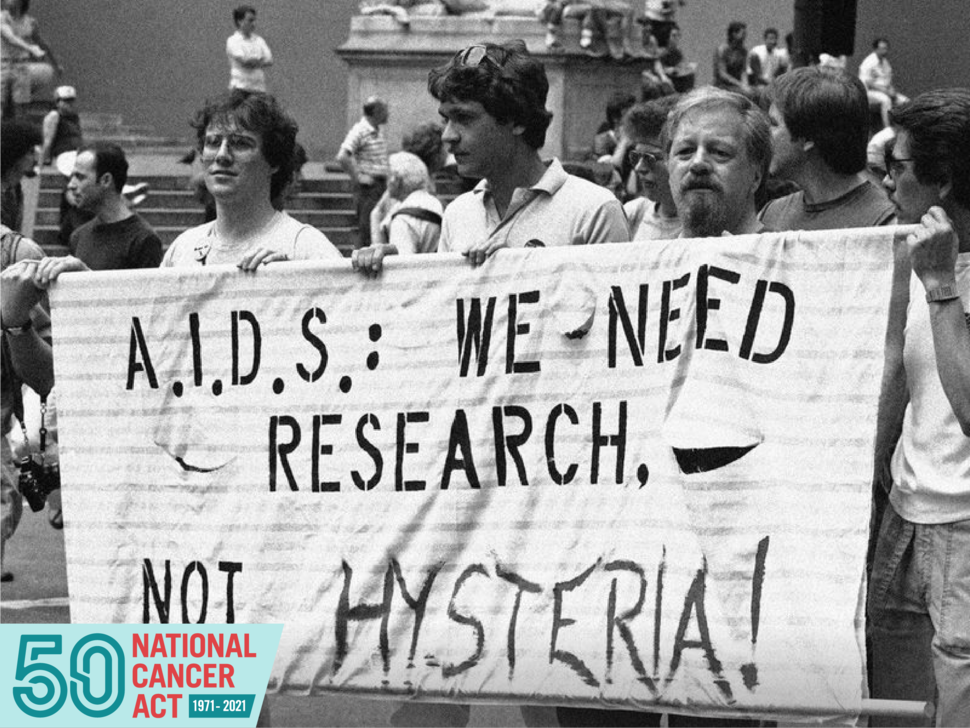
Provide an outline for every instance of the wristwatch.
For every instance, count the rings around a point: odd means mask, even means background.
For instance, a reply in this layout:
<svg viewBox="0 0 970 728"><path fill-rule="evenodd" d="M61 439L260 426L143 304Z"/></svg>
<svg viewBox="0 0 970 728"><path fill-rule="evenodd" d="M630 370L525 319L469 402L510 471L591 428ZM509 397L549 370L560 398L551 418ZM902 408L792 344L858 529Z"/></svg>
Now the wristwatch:
<svg viewBox="0 0 970 728"><path fill-rule="evenodd" d="M926 291L926 300L928 303L948 301L959 298L959 294L955 285L948 284Z"/></svg>

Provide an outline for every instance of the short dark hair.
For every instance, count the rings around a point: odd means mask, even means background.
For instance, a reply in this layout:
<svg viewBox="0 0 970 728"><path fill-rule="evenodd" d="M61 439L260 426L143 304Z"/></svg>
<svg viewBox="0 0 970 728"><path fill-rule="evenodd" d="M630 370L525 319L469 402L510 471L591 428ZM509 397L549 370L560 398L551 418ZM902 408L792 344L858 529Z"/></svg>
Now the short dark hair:
<svg viewBox="0 0 970 728"><path fill-rule="evenodd" d="M410 152L417 156L424 162L430 173L434 173L441 167L443 144L442 139L443 129L441 125L436 122L426 122L414 128L402 138L402 150Z"/></svg>
<svg viewBox="0 0 970 728"><path fill-rule="evenodd" d="M764 30L763 34L763 38L766 39L770 35L774 35L776 38L780 37L779 32L775 27L769 27Z"/></svg>
<svg viewBox="0 0 970 728"><path fill-rule="evenodd" d="M628 109L623 118L622 125L626 136L633 139L641 139L649 137L662 138L664 129L669 112L677 102L679 96L671 95L636 104Z"/></svg>
<svg viewBox="0 0 970 728"><path fill-rule="evenodd" d="M523 41L515 40L500 45L489 43L470 47L458 52L450 62L431 70L428 79L428 90L438 102L450 100L481 103L487 113L503 124L510 122L524 127L523 141L536 150L543 146L547 129L553 115L545 107L549 85L543 64L529 53ZM468 55L479 48L483 49L478 65L467 65Z"/></svg>
<svg viewBox="0 0 970 728"><path fill-rule="evenodd" d="M34 148L42 143L42 135L40 130L36 125L24 120L15 118L4 122L0 127L0 166L2 170L0 176L6 175L20 160Z"/></svg>
<svg viewBox="0 0 970 728"><path fill-rule="evenodd" d="M255 17L257 13L256 9L250 5L240 5L235 8L232 13L234 24L238 27L248 13L252 13Z"/></svg>
<svg viewBox="0 0 970 728"><path fill-rule="evenodd" d="M963 88L950 88L926 92L890 111L890 119L893 126L907 133L909 140L909 156L914 160L913 167L916 178L923 183L951 183L953 199L964 207L970 207L970 90Z"/></svg>
<svg viewBox="0 0 970 728"><path fill-rule="evenodd" d="M612 94L608 100L606 107L606 118L610 128L614 128L623 116L626 111L636 103L636 97L629 92L617 91Z"/></svg>
<svg viewBox="0 0 970 728"><path fill-rule="evenodd" d="M387 103L381 99L374 97L375 98L370 98L364 103L362 108L365 115L372 116L377 112L377 110L382 108L387 109Z"/></svg>
<svg viewBox="0 0 970 728"><path fill-rule="evenodd" d="M739 21L731 21L727 28L727 38L730 42L731 38L740 30L748 28L745 22Z"/></svg>
<svg viewBox="0 0 970 728"><path fill-rule="evenodd" d="M95 176L99 179L106 173L111 174L116 192L120 193L127 181L129 165L124 152L117 144L106 142L94 142L83 146L79 149L78 153L89 152L93 154L95 161Z"/></svg>
<svg viewBox="0 0 970 728"><path fill-rule="evenodd" d="M865 169L869 126L869 105L865 87L857 77L839 69L808 66L794 69L774 79L770 87L771 100L776 104L792 137L814 142L824 163L833 170L842 174L853 174Z"/></svg>
<svg viewBox="0 0 970 728"><path fill-rule="evenodd" d="M266 93L235 89L213 100L208 101L202 109L197 112L191 124L197 134L197 150L201 153L207 128L213 124L237 125L241 128L261 136L263 156L271 166L277 168L271 179L270 199L277 197L293 177L295 165L295 148L298 125L285 111L273 96Z"/></svg>

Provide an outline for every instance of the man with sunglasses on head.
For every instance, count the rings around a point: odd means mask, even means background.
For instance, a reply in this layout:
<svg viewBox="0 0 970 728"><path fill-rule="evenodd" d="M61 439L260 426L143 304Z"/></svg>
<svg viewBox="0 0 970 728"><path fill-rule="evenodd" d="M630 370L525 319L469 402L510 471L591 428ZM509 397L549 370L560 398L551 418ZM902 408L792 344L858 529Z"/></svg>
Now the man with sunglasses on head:
<svg viewBox="0 0 970 728"><path fill-rule="evenodd" d="M439 104L439 112L445 125L442 140L456 160L460 176L481 179L474 189L456 198L445 210L438 252L461 252L476 266L502 247L553 246L629 241L629 230L619 201L607 189L566 173L558 159L544 161L539 155L552 115L545 107L549 84L543 64L528 53L522 40L503 44L473 45L457 53L450 62L429 72L428 89ZM383 246L354 252L354 267L371 276L380 271L383 256L395 252Z"/></svg>
<svg viewBox="0 0 970 728"><path fill-rule="evenodd" d="M885 193L867 179L865 174L869 111L865 88L857 78L841 70L816 67L803 67L791 71L775 79L769 88L771 103L769 110L773 150L771 175L798 184L799 191L769 202L759 213L759 218L772 230L815 230L865 227L891 224L895 219L894 210Z"/></svg>
<svg viewBox="0 0 970 728"><path fill-rule="evenodd" d="M624 210L629 222L632 240L665 240L679 237L682 226L670 187L666 159L663 148L663 130L669 111L677 101L677 96L668 96L634 105L625 114L621 122L624 134L631 143L628 158L638 178L643 196L625 203Z"/></svg>
<svg viewBox="0 0 970 728"><path fill-rule="evenodd" d="M885 183L900 222L918 224L916 231L908 236L897 259L876 439L876 485L888 489L888 500L877 540L868 600L869 627L873 645L873 698L935 701L937 726L970 725L970 89L929 91L889 112L897 138L887 153Z"/></svg>

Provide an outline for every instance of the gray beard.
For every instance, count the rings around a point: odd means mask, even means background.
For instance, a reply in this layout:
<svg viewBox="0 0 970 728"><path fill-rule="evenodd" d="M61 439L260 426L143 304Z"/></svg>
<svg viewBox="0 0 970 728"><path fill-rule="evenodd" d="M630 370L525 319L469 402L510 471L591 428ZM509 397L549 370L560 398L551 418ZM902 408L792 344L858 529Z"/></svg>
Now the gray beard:
<svg viewBox="0 0 970 728"><path fill-rule="evenodd" d="M707 193L696 194L689 191L683 200L685 204L682 215L685 237L713 237L720 236L725 230L727 226L727 210L722 197Z"/></svg>

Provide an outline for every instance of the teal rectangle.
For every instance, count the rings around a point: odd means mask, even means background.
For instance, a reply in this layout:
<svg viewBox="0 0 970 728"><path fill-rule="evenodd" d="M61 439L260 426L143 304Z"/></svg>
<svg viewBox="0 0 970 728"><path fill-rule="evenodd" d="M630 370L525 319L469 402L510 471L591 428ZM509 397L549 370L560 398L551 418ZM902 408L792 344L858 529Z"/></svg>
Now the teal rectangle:
<svg viewBox="0 0 970 728"><path fill-rule="evenodd" d="M189 705L189 718L230 718L249 717L255 701L255 694L228 694L198 693L188 695Z"/></svg>

